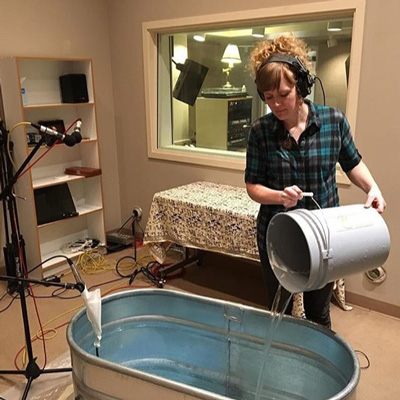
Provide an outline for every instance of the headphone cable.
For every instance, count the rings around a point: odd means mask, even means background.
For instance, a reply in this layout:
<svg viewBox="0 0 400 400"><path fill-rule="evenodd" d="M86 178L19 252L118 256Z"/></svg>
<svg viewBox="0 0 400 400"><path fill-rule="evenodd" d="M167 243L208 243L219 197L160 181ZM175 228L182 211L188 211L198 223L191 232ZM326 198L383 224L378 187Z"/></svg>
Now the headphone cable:
<svg viewBox="0 0 400 400"><path fill-rule="evenodd" d="M318 76L315 76L315 79L319 81L323 96L323 104L325 107L326 103L326 97L325 92L322 81L321 80Z"/></svg>

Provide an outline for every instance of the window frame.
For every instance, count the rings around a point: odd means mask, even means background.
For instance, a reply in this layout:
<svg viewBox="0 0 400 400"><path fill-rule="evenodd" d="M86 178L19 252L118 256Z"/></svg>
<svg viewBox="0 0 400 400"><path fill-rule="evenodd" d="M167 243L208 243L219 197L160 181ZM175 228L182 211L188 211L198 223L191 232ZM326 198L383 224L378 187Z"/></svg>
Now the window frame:
<svg viewBox="0 0 400 400"><path fill-rule="evenodd" d="M245 170L245 157L230 152L212 152L208 149L158 148L158 111L157 100L158 78L158 34L167 33L173 34L196 30L236 28L252 25L285 22L304 21L305 19L330 18L349 16L353 16L353 25L351 51L351 59L346 108L346 115L350 123L354 138L356 130L356 117L358 102L365 14L365 0L335 0L337 1L322 2L284 6L190 17L146 22L142 23L144 74L146 121L147 143L147 152L149 158L236 170ZM337 176L339 183L350 183L339 167Z"/></svg>

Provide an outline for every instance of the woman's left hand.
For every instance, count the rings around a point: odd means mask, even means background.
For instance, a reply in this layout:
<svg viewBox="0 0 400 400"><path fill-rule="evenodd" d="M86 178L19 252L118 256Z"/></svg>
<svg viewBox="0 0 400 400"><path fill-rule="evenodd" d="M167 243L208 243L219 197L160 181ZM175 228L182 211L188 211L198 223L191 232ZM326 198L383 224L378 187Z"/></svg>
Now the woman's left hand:
<svg viewBox="0 0 400 400"><path fill-rule="evenodd" d="M381 192L378 187L374 187L368 192L368 196L366 202L364 206L366 208L370 208L371 206L376 209L379 213L383 213L386 207L386 203Z"/></svg>

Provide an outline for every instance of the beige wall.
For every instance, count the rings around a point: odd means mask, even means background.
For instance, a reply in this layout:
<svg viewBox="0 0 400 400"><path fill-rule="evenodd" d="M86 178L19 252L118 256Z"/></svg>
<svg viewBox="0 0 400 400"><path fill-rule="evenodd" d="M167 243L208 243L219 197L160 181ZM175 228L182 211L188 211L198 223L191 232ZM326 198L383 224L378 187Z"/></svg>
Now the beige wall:
<svg viewBox="0 0 400 400"><path fill-rule="evenodd" d="M347 91L345 62L350 53L350 41L339 41L337 46L329 48L325 45L319 46L318 51L317 75L323 83L324 89L326 96L326 105L340 109L345 113L346 109ZM323 104L323 96L320 84L316 81L315 90L315 97L314 101L319 104Z"/></svg>
<svg viewBox="0 0 400 400"><path fill-rule="evenodd" d="M117 131L123 140L118 141L119 168L121 183L121 193L122 215L128 215L133 205L141 205L147 215L153 194L158 191L198 180L205 180L243 186L243 173L147 159L146 142L141 32L141 22L225 12L227 3L210 0L197 1L179 0L168 2L157 0L142 2L131 0L110 1L111 53L112 57L113 79ZM400 279L400 269L396 267L399 256L400 227L398 223L400 215L397 205L400 190L398 181L399 167L396 158L399 146L397 119L399 103L397 98L400 78L397 68L400 58L396 50L400 29L398 22L400 7L398 0L386 0L384 6L380 0L367 0L360 97L358 110L356 139L359 149L385 194L388 206L385 216L392 238L392 248L390 257L385 266L390 277L380 286L371 285L361 274L347 279L347 291L396 306L400 306L398 283ZM312 2L308 1L273 0L230 0L229 11L236 11ZM341 188L342 205L365 201L365 196L356 188Z"/></svg>
<svg viewBox="0 0 400 400"><path fill-rule="evenodd" d="M106 227L107 230L116 227L121 223L120 206L120 192L117 168L116 134L115 129L110 57L109 26L107 3L102 0L12 0L0 0L0 56L25 56L46 57L91 58L93 63L99 143L102 163Z"/></svg>
<svg viewBox="0 0 400 400"><path fill-rule="evenodd" d="M397 159L400 142L399 130L398 126L400 77L398 68L400 57L397 44L400 31L398 20L400 13L400 2L396 0L388 0L384 2L377 0L367 0L365 30L363 44L363 53L357 123L356 141L359 149L385 196L388 206L384 216L391 234L391 253L385 265L388 272L388 278L386 282L379 286L372 285L360 276L355 276L348 279L348 288L352 292L399 306L400 300L398 283L400 282L400 269L398 265L400 254L400 211L398 207L400 190L400 165ZM342 203L362 202L364 197L359 190L353 188L341 192Z"/></svg>

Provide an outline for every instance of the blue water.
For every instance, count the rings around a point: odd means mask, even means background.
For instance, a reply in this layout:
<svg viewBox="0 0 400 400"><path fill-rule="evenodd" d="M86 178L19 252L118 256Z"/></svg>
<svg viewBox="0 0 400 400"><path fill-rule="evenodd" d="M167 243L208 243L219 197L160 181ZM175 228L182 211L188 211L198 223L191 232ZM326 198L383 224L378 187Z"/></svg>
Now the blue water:
<svg viewBox="0 0 400 400"><path fill-rule="evenodd" d="M100 358L151 374L238 400L254 400L260 369L264 361L268 367L268 373L263 377L258 398L264 400L315 400L328 399L345 387L348 381L337 367L313 352L282 343L272 342L268 352L268 359L264 360L265 354L265 343L261 339L239 331L233 332L199 323L189 322L183 319L169 317L139 316L103 325L103 336L99 353ZM87 335L79 345L89 353L94 354L92 335ZM274 339L279 341L279 331Z"/></svg>

